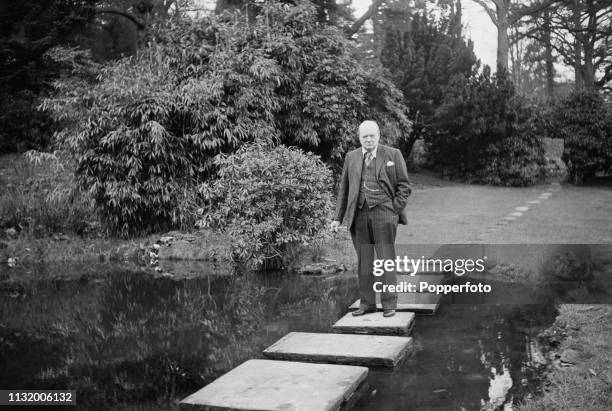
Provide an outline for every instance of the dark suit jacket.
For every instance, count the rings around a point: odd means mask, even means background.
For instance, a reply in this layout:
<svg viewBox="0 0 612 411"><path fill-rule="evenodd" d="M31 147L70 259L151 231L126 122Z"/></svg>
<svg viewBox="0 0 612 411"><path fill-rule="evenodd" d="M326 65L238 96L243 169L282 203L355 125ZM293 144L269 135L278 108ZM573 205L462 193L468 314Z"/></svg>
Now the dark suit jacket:
<svg viewBox="0 0 612 411"><path fill-rule="evenodd" d="M404 211L411 189L405 162L401 152L397 149L379 144L377 150L375 161L376 173L380 185L387 193L393 202L393 207L399 215L399 222L407 225L407 218ZM337 201L336 212L336 221L346 221L347 227L351 228L354 220L359 192L363 162L363 153L361 147L346 154Z"/></svg>

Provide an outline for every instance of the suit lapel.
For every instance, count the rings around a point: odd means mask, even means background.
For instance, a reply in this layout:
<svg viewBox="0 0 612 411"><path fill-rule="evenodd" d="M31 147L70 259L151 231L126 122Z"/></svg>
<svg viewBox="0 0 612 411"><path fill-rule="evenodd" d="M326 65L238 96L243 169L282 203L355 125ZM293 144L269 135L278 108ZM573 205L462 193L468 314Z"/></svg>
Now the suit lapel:
<svg viewBox="0 0 612 411"><path fill-rule="evenodd" d="M377 154L375 159L376 175L377 179L379 177L383 166L385 162L385 153L384 149L382 145L379 145L377 150Z"/></svg>
<svg viewBox="0 0 612 411"><path fill-rule="evenodd" d="M359 184L361 177L363 162L362 153L361 149L360 149L355 152L355 154L353 160L353 165L352 170L353 168L354 181L357 181L357 184Z"/></svg>

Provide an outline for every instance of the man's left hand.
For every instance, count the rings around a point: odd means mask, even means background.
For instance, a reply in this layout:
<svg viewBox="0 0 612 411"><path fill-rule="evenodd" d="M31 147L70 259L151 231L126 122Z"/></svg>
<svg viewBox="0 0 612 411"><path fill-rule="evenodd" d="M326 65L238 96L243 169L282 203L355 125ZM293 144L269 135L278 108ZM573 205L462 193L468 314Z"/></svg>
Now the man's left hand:
<svg viewBox="0 0 612 411"><path fill-rule="evenodd" d="M333 221L332 222L330 228L331 231L335 233L336 231L337 233L340 226L341 222L336 220L335 220Z"/></svg>

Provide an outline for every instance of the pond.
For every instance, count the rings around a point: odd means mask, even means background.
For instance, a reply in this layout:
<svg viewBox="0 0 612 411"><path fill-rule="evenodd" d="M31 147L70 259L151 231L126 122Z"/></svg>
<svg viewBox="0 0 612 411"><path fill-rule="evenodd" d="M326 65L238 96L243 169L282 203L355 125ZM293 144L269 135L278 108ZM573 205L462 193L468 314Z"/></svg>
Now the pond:
<svg viewBox="0 0 612 411"><path fill-rule="evenodd" d="M64 271L86 270L91 273L76 280L48 280L51 266L30 267L36 274L25 282L4 281L0 296L0 388L5 389L76 389L79 408L176 409L178 401L248 359L262 358L261 351L291 331L329 332L333 323L346 313L348 305L357 298L356 279L348 275L326 278L309 278L277 274L230 276L212 276L178 280L155 276L136 268L101 266L59 267ZM546 355L536 338L538 332L552 324L556 315L554 305L454 304L448 298L435 316L418 316L414 330L415 353L395 370L371 370L369 380L371 389L356 405L356 410L461 409L505 409L538 390Z"/></svg>

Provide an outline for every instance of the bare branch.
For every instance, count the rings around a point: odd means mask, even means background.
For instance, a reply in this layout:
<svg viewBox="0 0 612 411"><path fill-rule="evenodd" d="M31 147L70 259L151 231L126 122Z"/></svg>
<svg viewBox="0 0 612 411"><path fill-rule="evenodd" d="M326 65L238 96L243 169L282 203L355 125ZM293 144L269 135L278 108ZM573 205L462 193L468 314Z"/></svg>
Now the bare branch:
<svg viewBox="0 0 612 411"><path fill-rule="evenodd" d="M483 0L471 0L473 1L481 6L489 16L496 27L497 26L499 25L496 13L490 6L490 5Z"/></svg>
<svg viewBox="0 0 612 411"><path fill-rule="evenodd" d="M518 9L514 11L509 19L509 24L512 25L519 21L522 18L526 16L536 14L540 12L554 4L559 2L559 0L546 0L546 1L529 6L525 6Z"/></svg>
<svg viewBox="0 0 612 411"><path fill-rule="evenodd" d="M348 28L346 30L346 36L350 37L357 33L361 27L368 19L372 17L373 14L377 12L378 8L383 4L384 0L374 0L368 10Z"/></svg>

